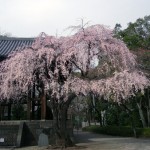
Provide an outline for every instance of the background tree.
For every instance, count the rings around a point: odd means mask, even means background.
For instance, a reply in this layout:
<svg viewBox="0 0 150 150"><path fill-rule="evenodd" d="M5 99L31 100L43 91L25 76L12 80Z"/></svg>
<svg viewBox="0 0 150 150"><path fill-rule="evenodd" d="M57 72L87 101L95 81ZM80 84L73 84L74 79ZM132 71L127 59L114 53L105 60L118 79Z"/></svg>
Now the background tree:
<svg viewBox="0 0 150 150"><path fill-rule="evenodd" d="M144 18L140 18L138 19L133 23L131 22L129 23L127 28L123 30L121 30L121 26L120 24L116 24L115 29L114 27L114 32L116 36L117 37L122 39L127 45L130 49L140 49L138 48L146 49L150 49L150 16L145 16Z"/></svg>
<svg viewBox="0 0 150 150"><path fill-rule="evenodd" d="M121 25L117 23L114 29L115 37L122 39L137 57L136 59L138 63L138 67L144 72L145 72L148 78L150 78L150 57L150 53L149 49L150 49L149 45L150 41L150 16L145 16L144 18L140 18L138 19L133 23L129 23L127 28L123 30L121 29ZM149 111L147 110L150 110L149 106L150 102L148 91L149 91L149 88L145 90L147 91L145 95L140 94L140 93L136 95L136 98L134 110L138 109L140 117L141 122L142 120L143 127L149 126L148 123L150 119L147 114L149 114ZM147 113L145 112L148 111Z"/></svg>

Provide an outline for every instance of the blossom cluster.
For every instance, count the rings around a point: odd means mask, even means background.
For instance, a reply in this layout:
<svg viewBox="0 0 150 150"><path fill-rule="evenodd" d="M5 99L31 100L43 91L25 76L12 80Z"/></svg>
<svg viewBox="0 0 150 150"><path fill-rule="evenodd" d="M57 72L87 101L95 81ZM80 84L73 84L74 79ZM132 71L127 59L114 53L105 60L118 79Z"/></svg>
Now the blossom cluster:
<svg viewBox="0 0 150 150"><path fill-rule="evenodd" d="M7 57L8 58L0 63L0 99L9 99L13 97L17 97L23 93L27 93L30 88L35 83L39 88L41 81L44 86L44 91L52 97L54 97L59 101L64 100L66 101L69 93L75 93L76 95L83 94L85 95L91 92L95 93L107 99L113 99L114 101L118 101L129 98L130 96L134 96L136 92L140 91L143 92L146 87L150 85L149 81L144 75L144 74L137 70L135 56L131 53L123 42L119 40L114 38L111 30L101 25L94 25L84 29L80 29L78 32L71 36L57 38L52 36L42 35L37 38L31 47L27 47L23 50L19 51L15 51ZM87 74L94 68L98 68L99 78L95 79L88 79ZM100 75L103 75L103 78L100 78Z"/></svg>

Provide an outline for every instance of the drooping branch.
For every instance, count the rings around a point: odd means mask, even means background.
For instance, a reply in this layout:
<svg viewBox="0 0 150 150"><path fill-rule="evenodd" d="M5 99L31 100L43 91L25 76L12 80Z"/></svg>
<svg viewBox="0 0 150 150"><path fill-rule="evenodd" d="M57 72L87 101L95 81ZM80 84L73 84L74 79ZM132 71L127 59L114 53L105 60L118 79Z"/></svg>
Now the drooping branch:
<svg viewBox="0 0 150 150"><path fill-rule="evenodd" d="M32 85L35 81L38 85L41 81L44 85L44 91L51 94L50 96L56 98L60 103L61 99L66 101L68 97L68 93L73 92L77 94L81 93L86 94L90 91L95 92L103 96L107 99L111 97L118 102L121 98L125 99L129 97L134 95L133 86L134 86L137 92L139 89L143 92L144 88L149 85L149 81L141 74L137 71L135 57L133 54L131 54L126 46L123 42L119 40L114 38L111 30L106 27L99 25L93 25L84 29L84 34L83 29L78 31L78 32L71 36L58 38L51 36L43 35L35 41L31 48L26 48L21 51L15 52L8 57L10 58L1 63L0 73L1 77L0 94L2 98L7 98L9 99L12 95L16 96L22 92L26 93L29 85ZM97 68L98 79L91 78L89 81L88 77L88 73L92 73L92 69ZM74 74L77 70L81 75L82 78L77 78Z"/></svg>

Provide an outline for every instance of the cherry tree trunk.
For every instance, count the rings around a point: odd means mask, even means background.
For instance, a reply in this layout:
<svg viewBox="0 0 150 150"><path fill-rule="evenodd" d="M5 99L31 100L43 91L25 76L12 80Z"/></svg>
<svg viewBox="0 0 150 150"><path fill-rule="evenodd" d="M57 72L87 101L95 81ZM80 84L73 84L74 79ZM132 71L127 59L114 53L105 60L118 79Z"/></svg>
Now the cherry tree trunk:
<svg viewBox="0 0 150 150"><path fill-rule="evenodd" d="M53 99L51 102L51 106L53 114L54 125L55 141L54 145L62 147L69 147L74 146L74 144L72 140L71 141L71 137L68 129L67 122L67 114L69 106L71 102L76 96L73 94L69 96L67 101L63 101L63 100L59 103Z"/></svg>
<svg viewBox="0 0 150 150"><path fill-rule="evenodd" d="M53 110L54 126L55 140L55 144L56 146L67 147L72 146L74 145L72 141L71 140L70 135L67 128L67 114L68 106L65 104L61 105L63 106L59 106L58 105L59 109L55 108Z"/></svg>

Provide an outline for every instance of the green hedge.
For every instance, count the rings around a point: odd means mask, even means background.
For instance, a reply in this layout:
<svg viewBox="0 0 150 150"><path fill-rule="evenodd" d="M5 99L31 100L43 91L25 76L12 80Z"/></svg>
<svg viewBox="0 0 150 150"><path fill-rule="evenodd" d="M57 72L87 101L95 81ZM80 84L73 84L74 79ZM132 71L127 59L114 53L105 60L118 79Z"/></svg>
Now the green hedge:
<svg viewBox="0 0 150 150"><path fill-rule="evenodd" d="M121 126L122 127L114 126L106 126L102 127L98 126L88 126L90 127L85 127L84 126L83 131L87 131L101 134L105 134L117 136L132 137L134 136L134 133L132 128L131 127L127 127ZM136 131L137 137L149 137L150 139L150 128L137 128Z"/></svg>
<svg viewBox="0 0 150 150"><path fill-rule="evenodd" d="M142 129L141 130L141 135L139 136L143 137L150 138L150 128L144 128Z"/></svg>

